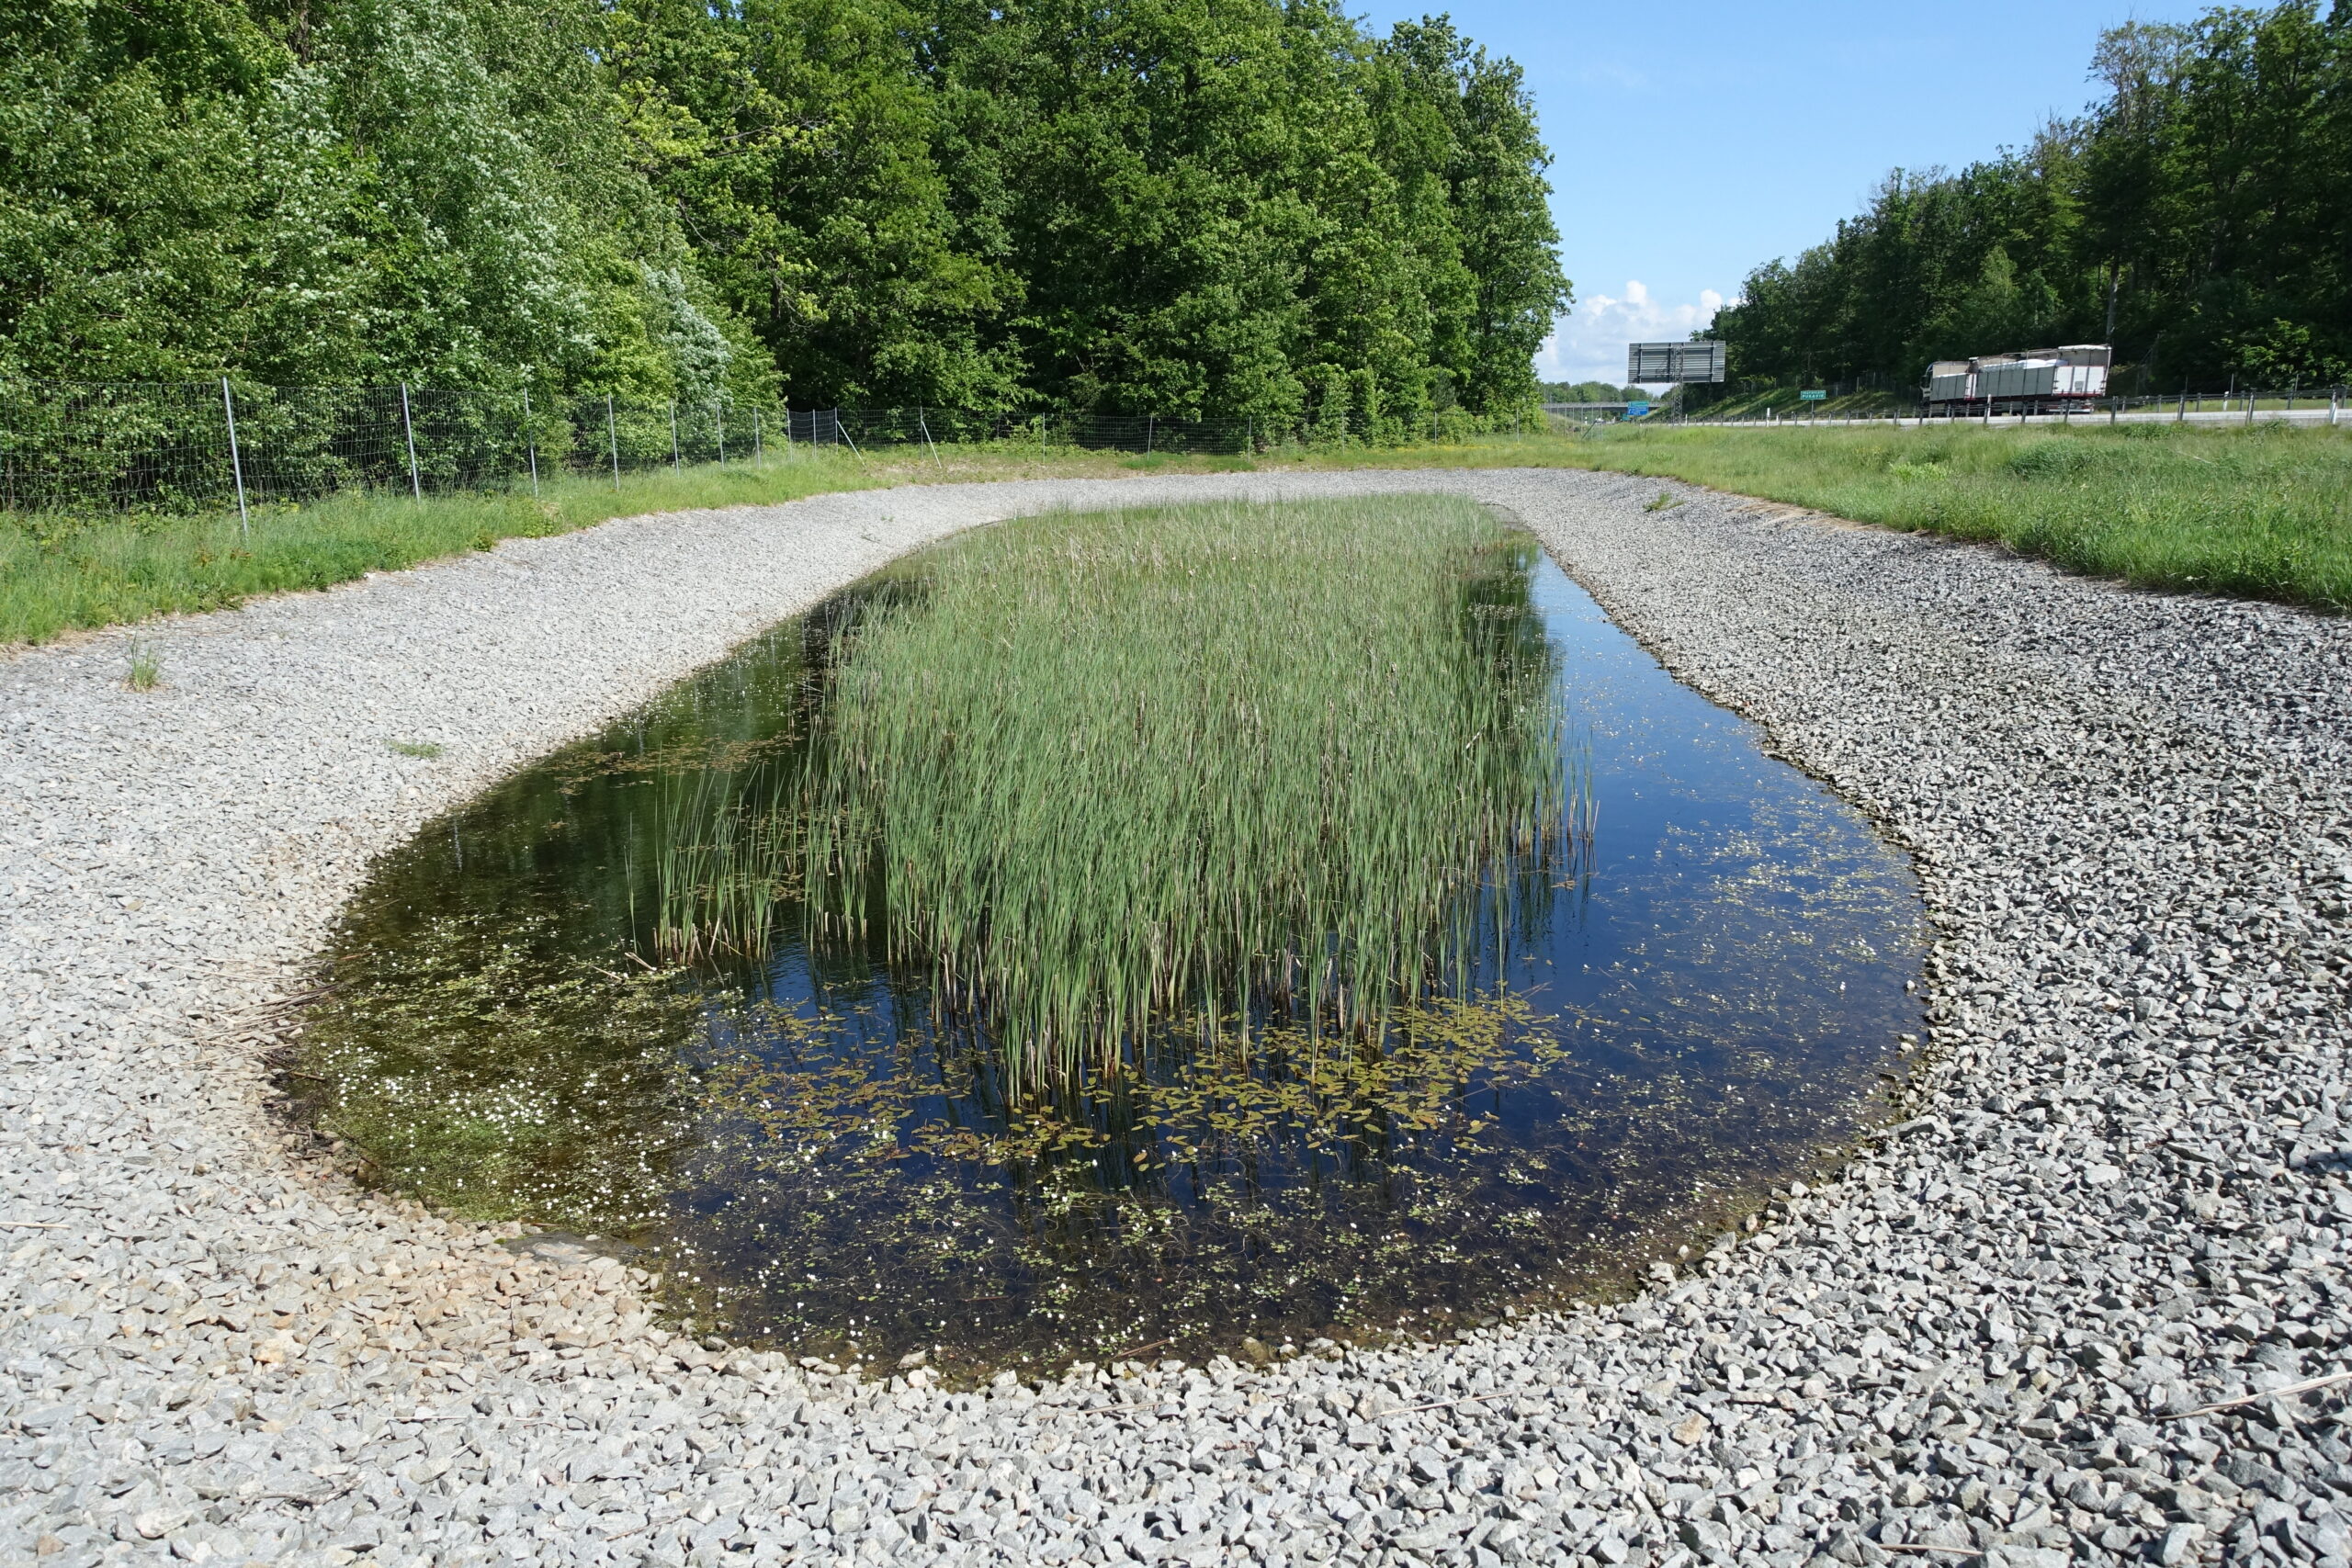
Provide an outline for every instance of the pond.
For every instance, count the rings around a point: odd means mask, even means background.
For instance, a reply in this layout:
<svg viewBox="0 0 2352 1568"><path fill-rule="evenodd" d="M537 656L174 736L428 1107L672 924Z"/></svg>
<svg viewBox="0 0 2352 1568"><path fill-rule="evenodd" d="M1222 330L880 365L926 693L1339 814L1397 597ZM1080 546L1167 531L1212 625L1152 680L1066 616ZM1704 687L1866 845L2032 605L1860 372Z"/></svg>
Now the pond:
<svg viewBox="0 0 2352 1568"><path fill-rule="evenodd" d="M1029 518L923 550L765 635L599 734L516 774L386 856L346 913L296 1081L375 1182L481 1218L516 1218L590 1235L664 1277L663 1295L695 1332L871 1363L922 1350L946 1373L1424 1331L1619 1281L1878 1116L1900 1038L1917 1031L1925 923L1908 863L1826 788L1762 750L1760 732L1674 681L1524 535L1461 501L1419 499Z"/></svg>

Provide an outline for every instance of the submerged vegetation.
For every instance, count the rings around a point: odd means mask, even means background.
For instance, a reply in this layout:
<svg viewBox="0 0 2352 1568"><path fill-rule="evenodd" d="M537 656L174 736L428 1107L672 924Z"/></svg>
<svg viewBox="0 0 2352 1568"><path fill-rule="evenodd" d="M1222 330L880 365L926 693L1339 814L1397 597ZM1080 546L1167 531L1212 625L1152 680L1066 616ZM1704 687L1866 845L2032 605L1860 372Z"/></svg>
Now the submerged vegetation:
<svg viewBox="0 0 2352 1568"><path fill-rule="evenodd" d="M571 909L560 908L435 915L345 957L311 1021L302 1074L289 1088L324 1127L360 1151L355 1174L474 1218L539 1218L608 1229L647 1224L685 1134L683 1115L691 1097L677 1046L696 1018L693 998L659 973L613 967L608 953L589 957L571 951Z"/></svg>

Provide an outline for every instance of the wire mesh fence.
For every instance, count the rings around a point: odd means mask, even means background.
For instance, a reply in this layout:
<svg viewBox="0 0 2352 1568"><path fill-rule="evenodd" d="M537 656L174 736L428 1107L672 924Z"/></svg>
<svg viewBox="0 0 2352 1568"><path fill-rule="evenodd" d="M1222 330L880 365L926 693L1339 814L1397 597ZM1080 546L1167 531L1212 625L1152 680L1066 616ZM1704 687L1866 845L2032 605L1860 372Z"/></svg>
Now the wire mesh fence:
<svg viewBox="0 0 2352 1568"><path fill-rule="evenodd" d="M1404 420L1333 408L1279 423L1250 417L1207 420L1050 412L1027 413L927 408L806 409L585 396L533 399L529 393L392 387L283 388L235 380L164 384L0 381L0 513L85 516L142 513L247 512L357 490L424 494L524 489L561 475L619 479L628 472L715 463L766 465L816 453L993 449L1023 453L1118 452L1151 456L1241 456L1283 448L1396 445L1521 430L1518 419L1483 420L1458 410ZM2044 419L2339 422L2346 399L2340 388L2117 398ZM1918 409L1658 412L1673 423L1819 423L1917 420Z"/></svg>
<svg viewBox="0 0 2352 1568"><path fill-rule="evenodd" d="M302 502L353 489L424 494L514 489L562 471L612 473L723 459L727 454L729 410L597 397L535 402L527 392L458 391L412 387L287 388L228 381L174 384L0 383L0 510L21 513L195 512Z"/></svg>
<svg viewBox="0 0 2352 1568"><path fill-rule="evenodd" d="M374 491L413 495L534 488L560 475L611 478L646 469L717 463L766 464L837 451L864 455L881 449L1125 452L1148 456L1236 456L1289 446L1338 446L1460 437L1492 426L1458 410L1404 422L1337 408L1277 425L1253 417L1211 420L1055 412L1023 413L919 407L818 410L582 396L534 399L527 391L458 391L412 387L283 388L232 379L218 382L118 384L0 381L0 513L77 515L234 511L301 502L342 491Z"/></svg>

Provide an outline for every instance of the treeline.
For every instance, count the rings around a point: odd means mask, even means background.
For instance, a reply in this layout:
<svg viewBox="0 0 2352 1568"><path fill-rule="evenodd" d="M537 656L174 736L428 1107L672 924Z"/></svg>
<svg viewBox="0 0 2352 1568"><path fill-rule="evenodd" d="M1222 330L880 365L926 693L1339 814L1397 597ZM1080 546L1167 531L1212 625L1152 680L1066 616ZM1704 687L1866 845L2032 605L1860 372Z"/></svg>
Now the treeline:
<svg viewBox="0 0 2352 1568"><path fill-rule="evenodd" d="M1620 386L1601 381L1595 380L1573 383L1545 383L1542 389L1543 400L1549 402L1606 402L1647 400L1650 395L1646 389L1636 386Z"/></svg>
<svg viewBox="0 0 2352 1568"><path fill-rule="evenodd" d="M1547 159L1519 72L1436 18L1367 38L1331 0L317 0L0 1L0 376L161 381L232 374L278 385L388 383L858 406L900 404L1295 420L1338 409L1407 423L1449 405L1496 412L1534 400L1532 355L1568 298L1545 201Z"/></svg>
<svg viewBox="0 0 2352 1568"><path fill-rule="evenodd" d="M2272 387L2336 385L2352 376L2352 0L2338 0L2324 17L2315 0L2290 0L2267 9L2216 8L2189 25L2131 24L2103 34L2093 65L2107 95L2082 119L2049 126L2028 146L1958 173L1891 174L1866 209L1790 265L1777 261L1756 270L1706 333L1725 340L1734 384L1874 384L1908 390L1930 360L2063 343L2112 341L2120 362L2119 387L2143 391L2220 389L2233 379Z"/></svg>

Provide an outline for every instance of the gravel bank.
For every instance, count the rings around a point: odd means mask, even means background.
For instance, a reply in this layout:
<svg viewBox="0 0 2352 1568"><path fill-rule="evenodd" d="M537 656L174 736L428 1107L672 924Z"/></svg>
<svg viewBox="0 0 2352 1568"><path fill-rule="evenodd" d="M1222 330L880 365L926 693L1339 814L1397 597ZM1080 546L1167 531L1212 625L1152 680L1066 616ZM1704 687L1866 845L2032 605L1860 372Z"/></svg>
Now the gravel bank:
<svg viewBox="0 0 2352 1568"><path fill-rule="evenodd" d="M2352 1487L2340 1389L2188 1414L2346 1365L2352 1108L2344 1108L2352 863L2352 625L2269 607L2132 594L1976 550L1819 523L1702 495L1646 513L1657 482L1529 471L949 487L823 498L775 510L640 520L146 631L165 684L125 691L129 636L115 633L0 661L0 1561L567 1562L1801 1562L2346 1560ZM536 1251L352 1193L270 1130L258 1064L307 956L368 859L440 809L917 541L1007 513L1117 499L1452 488L1509 508L1688 680L1769 724L1781 749L1867 806L1916 851L1943 931L1918 1111L1826 1191L1795 1195L1633 1304L1502 1327L1454 1347L942 1393L910 1375L859 1379L687 1343L657 1328L625 1267L544 1243Z"/></svg>

